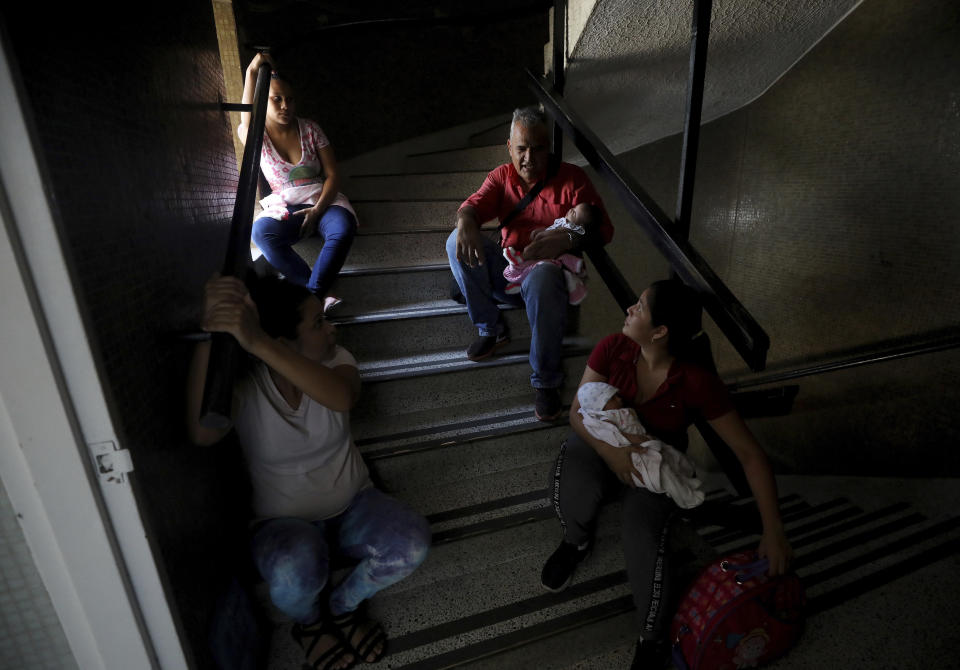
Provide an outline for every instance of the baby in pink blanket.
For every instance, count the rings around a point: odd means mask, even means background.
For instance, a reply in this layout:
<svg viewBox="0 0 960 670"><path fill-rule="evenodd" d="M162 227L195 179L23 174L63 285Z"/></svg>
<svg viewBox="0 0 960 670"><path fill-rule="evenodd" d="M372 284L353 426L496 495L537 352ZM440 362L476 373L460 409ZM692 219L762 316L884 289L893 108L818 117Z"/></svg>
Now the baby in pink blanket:
<svg viewBox="0 0 960 670"><path fill-rule="evenodd" d="M508 264L503 273L508 282L505 291L508 294L520 293L522 281L533 267L541 263L552 263L562 268L567 286L570 305L579 305L587 295L585 283L586 275L583 259L573 254L565 253L554 259L525 260L521 254L512 247L508 247L503 250L503 254ZM590 230L602 222L603 213L597 206L584 203L580 203L569 210L565 217L558 218L550 227L534 230L531 234L531 241L543 232L561 229L566 230L572 242L577 243Z"/></svg>

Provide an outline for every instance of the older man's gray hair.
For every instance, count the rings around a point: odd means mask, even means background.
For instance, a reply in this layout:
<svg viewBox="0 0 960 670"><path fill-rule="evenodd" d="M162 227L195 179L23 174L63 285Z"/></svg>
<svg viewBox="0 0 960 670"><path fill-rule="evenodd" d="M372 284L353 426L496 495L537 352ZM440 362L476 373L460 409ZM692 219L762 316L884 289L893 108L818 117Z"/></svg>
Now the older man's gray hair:
<svg viewBox="0 0 960 670"><path fill-rule="evenodd" d="M514 109L510 130L511 137L514 127L518 124L528 128L538 125L547 125L546 115L541 108L534 106Z"/></svg>

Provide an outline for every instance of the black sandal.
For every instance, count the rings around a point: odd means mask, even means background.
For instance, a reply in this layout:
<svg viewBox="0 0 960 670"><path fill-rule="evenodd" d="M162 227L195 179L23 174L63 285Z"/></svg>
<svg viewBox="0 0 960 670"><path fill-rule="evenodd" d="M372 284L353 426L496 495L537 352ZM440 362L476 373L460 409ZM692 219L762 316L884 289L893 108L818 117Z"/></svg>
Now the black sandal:
<svg viewBox="0 0 960 670"><path fill-rule="evenodd" d="M350 646L356 657L366 663L376 663L386 655L388 638L380 623L366 618L359 609L345 613L332 619L333 625L337 626L346 644ZM357 644L353 644L352 640L364 624L372 624L369 629L362 637ZM383 644L378 654L374 652L378 644Z"/></svg>
<svg viewBox="0 0 960 670"><path fill-rule="evenodd" d="M328 620L322 620L314 624L306 626L295 623L291 630L291 636L303 650L307 660L302 667L306 670L331 670L348 655L354 655L353 661L338 670L346 670L355 666L358 659L356 653L350 645L344 640L339 627ZM326 636L332 637L337 642L311 662L311 654L321 639Z"/></svg>

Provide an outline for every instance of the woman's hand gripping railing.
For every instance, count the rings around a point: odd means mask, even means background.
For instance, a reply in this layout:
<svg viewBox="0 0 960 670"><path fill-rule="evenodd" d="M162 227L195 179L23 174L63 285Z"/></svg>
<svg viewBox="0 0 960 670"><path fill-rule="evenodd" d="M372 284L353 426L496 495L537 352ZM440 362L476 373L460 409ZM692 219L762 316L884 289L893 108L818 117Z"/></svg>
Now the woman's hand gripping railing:
<svg viewBox="0 0 960 670"><path fill-rule="evenodd" d="M226 276L243 276L251 265L250 240L259 166L271 75L270 63L264 62L258 70L251 120L241 164L237 193L224 263L220 274ZM224 333L213 333L211 349L199 421L205 427L219 429L227 427L230 422L233 382L240 351L239 345L231 335Z"/></svg>

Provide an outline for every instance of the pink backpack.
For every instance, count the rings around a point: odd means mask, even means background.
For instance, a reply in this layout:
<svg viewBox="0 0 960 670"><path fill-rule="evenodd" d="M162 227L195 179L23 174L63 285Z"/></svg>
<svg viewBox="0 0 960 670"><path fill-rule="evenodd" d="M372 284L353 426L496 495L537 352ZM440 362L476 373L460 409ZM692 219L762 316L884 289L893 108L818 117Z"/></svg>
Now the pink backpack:
<svg viewBox="0 0 960 670"><path fill-rule="evenodd" d="M671 631L674 664L681 670L734 670L757 667L786 653L796 642L802 630L805 599L800 579L793 573L773 578L767 577L768 563L766 559L757 560L755 552L741 552L712 563L700 574L683 599L673 620Z"/></svg>

